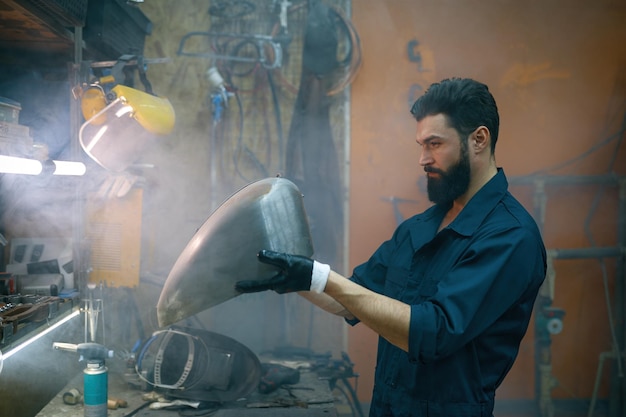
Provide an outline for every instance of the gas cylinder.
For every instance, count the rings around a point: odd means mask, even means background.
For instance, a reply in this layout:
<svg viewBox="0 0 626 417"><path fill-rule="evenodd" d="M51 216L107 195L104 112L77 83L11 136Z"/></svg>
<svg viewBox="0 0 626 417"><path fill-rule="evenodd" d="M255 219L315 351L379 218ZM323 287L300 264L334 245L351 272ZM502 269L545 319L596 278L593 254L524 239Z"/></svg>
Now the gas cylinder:
<svg viewBox="0 0 626 417"><path fill-rule="evenodd" d="M84 370L84 391L83 395L84 411L84 417L107 417L108 383L108 370L105 364L105 358L112 358L115 353L104 346L96 343L88 343L72 344L68 343L54 342L52 348L79 353L79 361L86 361L86 366Z"/></svg>
<svg viewBox="0 0 626 417"><path fill-rule="evenodd" d="M84 372L84 394L83 398L84 406L84 417L107 417L108 383L108 370L103 361L92 360L87 362Z"/></svg>

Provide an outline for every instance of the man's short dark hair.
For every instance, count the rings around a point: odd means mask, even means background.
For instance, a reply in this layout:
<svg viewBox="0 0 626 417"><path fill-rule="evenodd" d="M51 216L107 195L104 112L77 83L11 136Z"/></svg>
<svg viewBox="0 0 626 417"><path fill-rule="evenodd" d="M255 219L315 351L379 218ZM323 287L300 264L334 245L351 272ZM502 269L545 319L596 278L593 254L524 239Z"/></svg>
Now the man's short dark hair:
<svg viewBox="0 0 626 417"><path fill-rule="evenodd" d="M444 113L450 126L457 130L463 140L479 126L485 126L489 129L491 136L491 152L494 153L499 131L499 116L497 106L494 98L485 84L468 78L450 78L431 85L423 95L415 101L410 111L417 121L421 121L424 117Z"/></svg>

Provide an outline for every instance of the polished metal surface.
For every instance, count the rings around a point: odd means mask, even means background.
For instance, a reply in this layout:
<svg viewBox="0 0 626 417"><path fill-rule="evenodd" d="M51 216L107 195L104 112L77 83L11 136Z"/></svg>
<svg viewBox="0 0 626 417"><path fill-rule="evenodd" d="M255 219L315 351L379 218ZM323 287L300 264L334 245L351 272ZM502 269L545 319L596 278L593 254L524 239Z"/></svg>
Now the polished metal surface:
<svg viewBox="0 0 626 417"><path fill-rule="evenodd" d="M274 267L258 262L256 256L259 250L266 249L308 256L313 255L313 246L301 192L290 180L276 177L264 179L248 185L228 199L212 213L192 238L175 263L163 287L157 306L157 316L160 327L170 325L239 295L234 286L238 280L267 279L276 273Z"/></svg>

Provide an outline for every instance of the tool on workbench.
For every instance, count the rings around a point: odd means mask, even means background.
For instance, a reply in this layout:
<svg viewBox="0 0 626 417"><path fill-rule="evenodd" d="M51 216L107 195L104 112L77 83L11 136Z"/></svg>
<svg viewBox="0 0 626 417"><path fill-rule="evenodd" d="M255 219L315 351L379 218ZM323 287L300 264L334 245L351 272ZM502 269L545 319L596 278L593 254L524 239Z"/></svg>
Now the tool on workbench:
<svg viewBox="0 0 626 417"><path fill-rule="evenodd" d="M84 386L83 391L84 417L107 417L108 388L108 370L105 364L105 359L113 356L114 352L108 349L104 346L96 343L88 343L72 344L68 343L54 342L52 348L67 351L79 353L79 361L85 360L87 363L84 372Z"/></svg>
<svg viewBox="0 0 626 417"><path fill-rule="evenodd" d="M286 384L297 384L300 379L300 371L283 365L271 363L262 363L261 368L263 373L259 382L258 391L263 394L271 393L280 387Z"/></svg>
<svg viewBox="0 0 626 417"><path fill-rule="evenodd" d="M133 410L123 416L124 417L131 417L135 415L140 411L148 407L153 401L151 400L142 404Z"/></svg>
<svg viewBox="0 0 626 417"><path fill-rule="evenodd" d="M111 410L116 410L119 408L127 408L129 403L125 400L117 398L108 398L107 403L107 408Z"/></svg>
<svg viewBox="0 0 626 417"><path fill-rule="evenodd" d="M100 297L94 297L94 293L97 287L95 283L88 283L87 285L89 294L87 298L82 300L83 302L83 306L80 310L85 313L84 328L84 332L85 342L97 343L96 337L98 332L99 325L102 324L100 334L101 332L100 343L106 343L105 334L104 311L104 306L103 285L101 281L99 288Z"/></svg>
<svg viewBox="0 0 626 417"><path fill-rule="evenodd" d="M75 388L73 388L63 393L62 398L64 404L71 405L75 405L81 402L82 402L83 397L79 390Z"/></svg>

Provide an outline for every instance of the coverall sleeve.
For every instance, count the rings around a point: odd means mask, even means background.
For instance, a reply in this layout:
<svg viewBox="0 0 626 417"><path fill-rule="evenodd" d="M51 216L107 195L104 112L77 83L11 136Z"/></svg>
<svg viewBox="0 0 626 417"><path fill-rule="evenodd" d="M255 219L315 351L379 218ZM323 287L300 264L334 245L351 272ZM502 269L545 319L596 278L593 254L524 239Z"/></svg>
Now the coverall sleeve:
<svg viewBox="0 0 626 417"><path fill-rule="evenodd" d="M384 293L385 282L390 258L394 250L404 241L411 238L403 223L394 233L391 239L383 242L366 263L361 264L354 269L350 280L370 290L380 294ZM351 325L355 325L361 321L357 318L353 319L346 319L346 322Z"/></svg>

